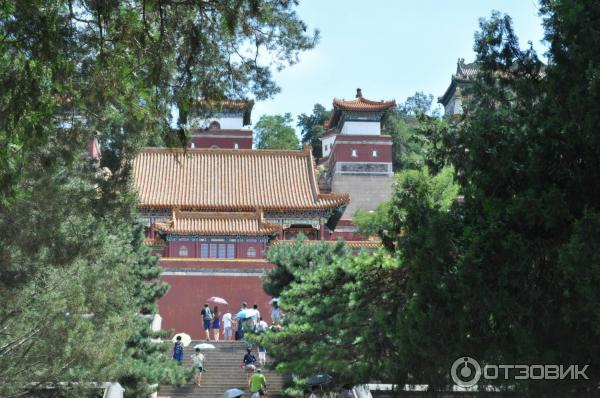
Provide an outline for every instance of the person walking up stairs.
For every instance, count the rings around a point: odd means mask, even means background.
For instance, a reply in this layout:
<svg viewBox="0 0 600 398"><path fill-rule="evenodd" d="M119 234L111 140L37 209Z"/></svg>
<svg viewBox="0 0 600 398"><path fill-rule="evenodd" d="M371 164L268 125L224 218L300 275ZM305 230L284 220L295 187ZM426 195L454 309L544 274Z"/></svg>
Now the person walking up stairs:
<svg viewBox="0 0 600 398"><path fill-rule="evenodd" d="M245 372L240 366L241 360L246 352L246 347L243 341L214 341L210 343L215 346L215 349L203 350L204 357L203 366L204 371L201 386L195 386L192 380L182 387L161 385L158 395L174 398L220 398L227 389L238 388L246 392L244 396L250 396ZM288 378L277 373L269 367L269 361L267 357L267 366L262 368L262 373L268 381L269 398L281 398ZM191 356L194 352L193 347L201 341L195 341L185 348L183 366L192 367Z"/></svg>

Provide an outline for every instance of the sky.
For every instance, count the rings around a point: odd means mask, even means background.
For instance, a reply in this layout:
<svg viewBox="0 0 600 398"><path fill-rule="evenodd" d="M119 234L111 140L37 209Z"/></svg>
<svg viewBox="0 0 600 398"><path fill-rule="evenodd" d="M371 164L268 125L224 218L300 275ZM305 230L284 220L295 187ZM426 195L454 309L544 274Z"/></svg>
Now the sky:
<svg viewBox="0 0 600 398"><path fill-rule="evenodd" d="M457 58L464 58L467 63L474 60L473 44L480 17L489 17L493 9L510 15L523 48L530 40L540 56L547 48L542 42L543 31L535 0L301 0L297 10L300 17L310 28L320 30L320 41L314 49L302 54L299 63L273 75L282 91L269 100L255 103L251 120L256 123L261 115L291 113L295 117L302 113L311 113L315 103L320 103L330 109L333 98L353 99L357 88L361 88L365 98L373 100L392 99L401 102L418 91L440 97L450 83L451 76L456 70Z"/></svg>

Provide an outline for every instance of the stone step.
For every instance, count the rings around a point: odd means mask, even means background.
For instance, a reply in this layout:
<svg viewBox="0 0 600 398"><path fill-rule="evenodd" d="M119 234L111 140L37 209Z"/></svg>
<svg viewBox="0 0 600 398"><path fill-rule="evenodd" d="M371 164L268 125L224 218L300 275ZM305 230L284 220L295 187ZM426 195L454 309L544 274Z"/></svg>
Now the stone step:
<svg viewBox="0 0 600 398"><path fill-rule="evenodd" d="M193 385L191 379L189 383L181 387L173 386L160 386L159 396L175 398L221 398L225 391L232 388L239 388L247 392L247 374L241 367L243 357L246 352L246 344L242 341L208 341L216 348L202 351L205 356L204 364L206 371L203 375L200 387ZM261 368L267 380L269 398L276 398L283 397L283 390L288 381L289 377L277 373L271 368L272 362L267 355L267 364ZM195 351L193 346L204 341L194 341L184 349L184 360L181 366L192 367L191 356ZM254 355L258 357L258 353L254 349Z"/></svg>

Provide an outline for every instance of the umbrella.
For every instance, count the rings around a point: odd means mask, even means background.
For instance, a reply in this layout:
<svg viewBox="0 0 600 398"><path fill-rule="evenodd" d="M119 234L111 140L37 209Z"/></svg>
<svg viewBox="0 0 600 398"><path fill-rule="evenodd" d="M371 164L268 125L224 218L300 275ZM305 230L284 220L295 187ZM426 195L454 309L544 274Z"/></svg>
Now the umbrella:
<svg viewBox="0 0 600 398"><path fill-rule="evenodd" d="M233 389L228 390L223 394L222 398L233 398L240 397L243 395L244 391L235 388Z"/></svg>
<svg viewBox="0 0 600 398"><path fill-rule="evenodd" d="M272 304L277 302L278 304L280 299L277 296L276 298L272 298L269 302L269 304Z"/></svg>
<svg viewBox="0 0 600 398"><path fill-rule="evenodd" d="M242 310L235 315L237 318L242 319L250 318L256 315L257 313L257 311L253 309L244 309L246 310Z"/></svg>
<svg viewBox="0 0 600 398"><path fill-rule="evenodd" d="M217 348L213 345L208 343L201 343L194 346L194 349L213 349Z"/></svg>
<svg viewBox="0 0 600 398"><path fill-rule="evenodd" d="M220 304L228 305L228 303L224 298L213 296L206 300L209 302Z"/></svg>
<svg viewBox="0 0 600 398"><path fill-rule="evenodd" d="M316 374L309 378L308 384L312 386L316 386L325 385L331 382L333 379L330 375L326 374Z"/></svg>
<svg viewBox="0 0 600 398"><path fill-rule="evenodd" d="M186 347L190 344L192 340L190 336L191 335L189 335L185 333L179 333L174 336L173 335L172 341L175 342L178 336L181 336L181 343L182 343L184 347Z"/></svg>

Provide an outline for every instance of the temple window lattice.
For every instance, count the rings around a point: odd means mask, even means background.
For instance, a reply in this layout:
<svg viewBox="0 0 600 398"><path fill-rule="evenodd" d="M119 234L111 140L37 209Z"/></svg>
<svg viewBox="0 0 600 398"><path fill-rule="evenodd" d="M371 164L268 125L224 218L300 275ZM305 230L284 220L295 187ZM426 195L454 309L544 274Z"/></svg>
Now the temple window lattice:
<svg viewBox="0 0 600 398"><path fill-rule="evenodd" d="M179 257L187 257L188 255L188 248L185 246L180 246L179 249L178 253Z"/></svg>

